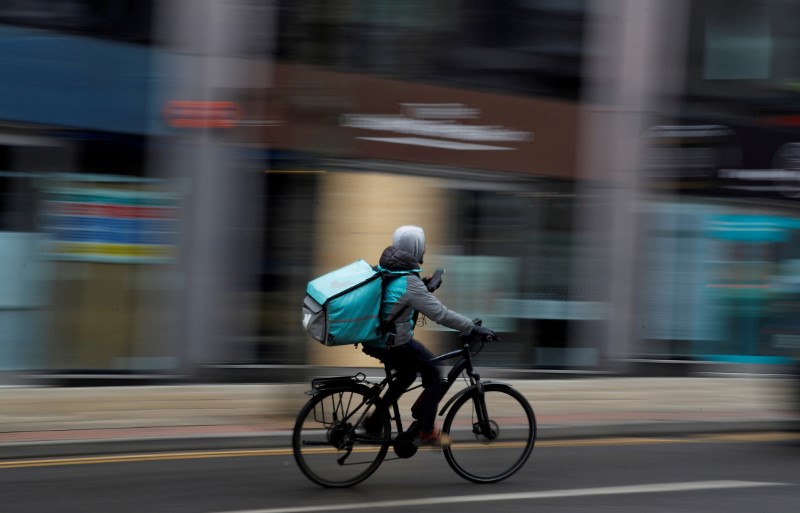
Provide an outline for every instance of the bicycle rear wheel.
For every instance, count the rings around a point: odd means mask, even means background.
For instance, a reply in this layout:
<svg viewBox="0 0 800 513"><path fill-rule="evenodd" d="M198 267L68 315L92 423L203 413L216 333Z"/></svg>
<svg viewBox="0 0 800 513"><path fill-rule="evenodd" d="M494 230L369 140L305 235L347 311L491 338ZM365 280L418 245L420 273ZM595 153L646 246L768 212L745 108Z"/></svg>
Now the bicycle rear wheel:
<svg viewBox="0 0 800 513"><path fill-rule="evenodd" d="M443 427L443 432L448 433L451 439L451 444L444 447L443 452L448 463L457 474L470 481L478 483L494 483L509 477L518 471L527 461L535 444L536 432L536 422L533 409L523 395L514 389L502 384L484 383L484 402L492 432L487 433L481 427L478 421L479 395L477 389L470 391L456 401L447 414Z"/></svg>
<svg viewBox="0 0 800 513"><path fill-rule="evenodd" d="M382 411L376 415L376 406L367 400L374 394L368 387L358 386L342 389L324 390L316 394L303 408L298 415L293 432L292 444L295 459L300 469L312 481L324 487L349 487L361 482L377 470L384 458L390 445L391 429L389 417ZM364 419L368 416L372 416L369 433L364 427Z"/></svg>

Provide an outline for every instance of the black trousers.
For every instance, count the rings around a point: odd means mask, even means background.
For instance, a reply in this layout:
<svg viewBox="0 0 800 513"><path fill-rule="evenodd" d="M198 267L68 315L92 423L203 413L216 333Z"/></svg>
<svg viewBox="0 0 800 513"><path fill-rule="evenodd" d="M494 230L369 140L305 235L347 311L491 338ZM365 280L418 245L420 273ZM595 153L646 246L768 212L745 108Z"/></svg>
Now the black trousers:
<svg viewBox="0 0 800 513"><path fill-rule="evenodd" d="M441 375L437 366L430 361L434 356L424 345L413 339L408 343L390 348L375 348L368 346L363 346L363 352L378 359L396 372L395 377L390 384L385 400L387 405L397 400L415 380L417 375L421 376L422 384L425 390L423 400L418 411L419 421L421 430L428 431L433 429L438 406L442 393Z"/></svg>

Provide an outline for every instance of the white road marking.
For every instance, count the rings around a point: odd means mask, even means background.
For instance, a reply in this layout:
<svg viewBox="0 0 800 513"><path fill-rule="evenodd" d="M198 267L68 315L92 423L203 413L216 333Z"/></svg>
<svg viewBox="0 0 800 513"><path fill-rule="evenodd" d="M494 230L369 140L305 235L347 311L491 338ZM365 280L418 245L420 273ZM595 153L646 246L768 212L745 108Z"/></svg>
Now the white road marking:
<svg viewBox="0 0 800 513"><path fill-rule="evenodd" d="M461 503L505 501L581 497L590 496L632 494L657 493L759 487L785 485L789 483L782 483L722 480L718 481L705 481L651 484L540 491L513 493L423 498L415 499L335 504L249 510L231 511L223 513L300 513L385 508L397 508Z"/></svg>

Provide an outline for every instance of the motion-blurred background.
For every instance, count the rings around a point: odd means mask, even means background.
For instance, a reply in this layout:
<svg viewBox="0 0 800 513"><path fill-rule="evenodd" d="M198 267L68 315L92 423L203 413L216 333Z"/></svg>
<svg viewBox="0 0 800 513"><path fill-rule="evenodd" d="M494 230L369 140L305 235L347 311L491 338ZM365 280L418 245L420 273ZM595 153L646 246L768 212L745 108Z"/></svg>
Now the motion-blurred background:
<svg viewBox="0 0 800 513"><path fill-rule="evenodd" d="M699 369L783 373L800 350L800 4L790 0L290 0L1 0L0 5L0 382L185 379L287 381L309 366L371 366L359 350L321 347L302 332L300 308L307 280L360 258L374 264L399 224L420 224L427 232L426 272L446 267L445 283L438 294L448 306L501 332L504 341L485 350L481 364L521 373L546 372L689 374ZM418 335L435 350L450 347L453 335L428 324Z"/></svg>

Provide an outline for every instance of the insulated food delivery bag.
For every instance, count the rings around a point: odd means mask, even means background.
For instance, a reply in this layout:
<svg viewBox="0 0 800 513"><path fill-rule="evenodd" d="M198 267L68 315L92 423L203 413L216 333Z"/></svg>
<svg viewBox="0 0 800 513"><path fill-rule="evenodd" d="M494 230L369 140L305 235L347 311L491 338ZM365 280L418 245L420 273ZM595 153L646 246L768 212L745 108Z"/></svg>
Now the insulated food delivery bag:
<svg viewBox="0 0 800 513"><path fill-rule="evenodd" d="M328 346L342 345L362 343L373 344L381 340L382 334L380 327L379 313L382 297L382 273L362 259L310 281L307 287L303 305L303 327L316 340Z"/></svg>

